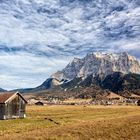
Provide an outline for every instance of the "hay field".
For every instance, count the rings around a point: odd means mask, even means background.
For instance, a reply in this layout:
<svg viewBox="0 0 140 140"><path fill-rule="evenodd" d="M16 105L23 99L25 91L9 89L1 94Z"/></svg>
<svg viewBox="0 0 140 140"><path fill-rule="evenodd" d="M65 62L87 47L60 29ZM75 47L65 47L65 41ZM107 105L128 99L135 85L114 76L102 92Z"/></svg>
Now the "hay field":
<svg viewBox="0 0 140 140"><path fill-rule="evenodd" d="M140 140L140 107L136 106L80 106L27 106L27 118L25 119L8 120L4 121L0 120L0 140Z"/></svg>

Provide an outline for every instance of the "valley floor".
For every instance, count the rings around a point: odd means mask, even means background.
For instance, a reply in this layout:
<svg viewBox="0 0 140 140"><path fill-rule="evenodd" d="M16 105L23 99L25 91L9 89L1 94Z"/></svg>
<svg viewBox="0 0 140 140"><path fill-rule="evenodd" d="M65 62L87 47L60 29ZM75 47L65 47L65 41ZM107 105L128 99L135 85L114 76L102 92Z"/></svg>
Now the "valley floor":
<svg viewBox="0 0 140 140"><path fill-rule="evenodd" d="M0 120L0 140L140 140L140 107L136 106L27 106L27 118L25 119L8 120L4 121Z"/></svg>

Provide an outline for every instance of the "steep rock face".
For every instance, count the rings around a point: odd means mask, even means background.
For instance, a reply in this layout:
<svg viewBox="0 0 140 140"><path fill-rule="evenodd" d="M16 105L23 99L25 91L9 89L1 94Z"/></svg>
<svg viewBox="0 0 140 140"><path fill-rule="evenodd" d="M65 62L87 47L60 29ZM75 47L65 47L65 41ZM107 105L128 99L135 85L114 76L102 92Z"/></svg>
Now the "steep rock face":
<svg viewBox="0 0 140 140"><path fill-rule="evenodd" d="M84 64L84 60L83 59L75 58L74 59L74 60L67 65L62 71L59 71L52 75L52 76L50 77L55 78L61 81L61 80L65 79L70 80L76 77L80 70L83 66Z"/></svg>
<svg viewBox="0 0 140 140"><path fill-rule="evenodd" d="M77 75L83 66L84 65L84 61L82 59L74 58L74 60L66 66L67 67L63 69L62 72L65 76L67 80L68 79L72 79L77 76Z"/></svg>
<svg viewBox="0 0 140 140"><path fill-rule="evenodd" d="M135 73L140 74L140 63L139 62L135 57L128 54L124 52L125 53L120 54L117 62L117 66L115 70L116 71L118 71L126 74L132 72L130 73Z"/></svg>
<svg viewBox="0 0 140 140"><path fill-rule="evenodd" d="M140 74L140 64L138 60L133 56L130 55L125 52L121 53L117 53L115 54L109 53L91 53L87 54L87 56L82 59L75 58L72 62L67 65L63 70L56 73L51 76L52 77L57 79L61 81L63 79L71 80L76 77L82 77L86 78L88 76L92 74L94 78L95 77L98 75L103 79L108 75L113 73L116 72L120 72L124 74L133 73Z"/></svg>
<svg viewBox="0 0 140 140"><path fill-rule="evenodd" d="M93 74L93 76L99 75L99 76L104 78L106 76L113 73L114 72L121 72L125 74L130 73L136 73L140 74L140 64L136 58L124 52L124 53L115 54L111 54L93 53L88 54L84 59L85 59L84 64L82 68L78 74L78 76L83 76L85 77L91 74Z"/></svg>

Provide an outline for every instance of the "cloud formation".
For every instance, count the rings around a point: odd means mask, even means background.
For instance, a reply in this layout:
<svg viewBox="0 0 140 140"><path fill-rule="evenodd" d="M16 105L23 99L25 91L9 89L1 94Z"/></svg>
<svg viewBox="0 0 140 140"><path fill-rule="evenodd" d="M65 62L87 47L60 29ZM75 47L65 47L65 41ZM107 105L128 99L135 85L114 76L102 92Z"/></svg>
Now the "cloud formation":
<svg viewBox="0 0 140 140"><path fill-rule="evenodd" d="M91 51L116 51L127 51L139 58L140 48L140 4L139 0L68 0L0 0L0 53L0 87L8 89L28 87L33 87L38 85L42 82L54 72L64 67L73 57L77 56L81 57Z"/></svg>

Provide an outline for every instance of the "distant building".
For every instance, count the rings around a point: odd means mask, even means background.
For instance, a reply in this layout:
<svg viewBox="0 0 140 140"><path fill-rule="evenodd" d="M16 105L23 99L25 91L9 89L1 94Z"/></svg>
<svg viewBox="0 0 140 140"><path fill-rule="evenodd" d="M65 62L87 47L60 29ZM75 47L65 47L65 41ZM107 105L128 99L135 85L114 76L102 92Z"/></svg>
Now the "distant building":
<svg viewBox="0 0 140 140"><path fill-rule="evenodd" d="M18 93L6 93L0 94L0 119L6 119L21 118L25 118L26 114L25 116L25 109L27 102L20 93L16 92Z"/></svg>
<svg viewBox="0 0 140 140"><path fill-rule="evenodd" d="M35 103L35 105L42 106L44 105L44 103L40 101L39 101Z"/></svg>

